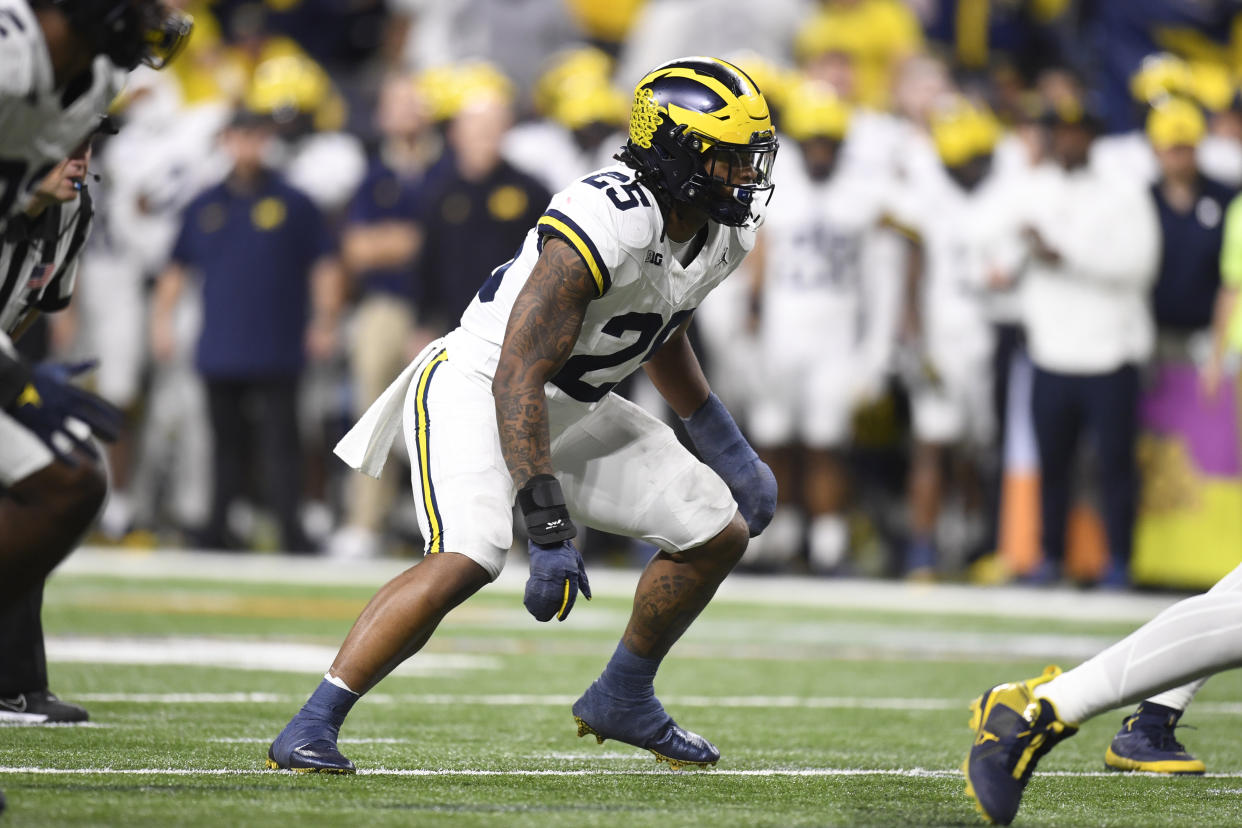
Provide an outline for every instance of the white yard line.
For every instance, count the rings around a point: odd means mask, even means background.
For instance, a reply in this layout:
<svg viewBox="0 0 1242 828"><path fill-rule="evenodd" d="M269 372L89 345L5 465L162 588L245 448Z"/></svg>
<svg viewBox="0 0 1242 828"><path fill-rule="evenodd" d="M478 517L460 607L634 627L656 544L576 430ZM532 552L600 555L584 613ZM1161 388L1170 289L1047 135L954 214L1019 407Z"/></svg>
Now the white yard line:
<svg viewBox="0 0 1242 828"><path fill-rule="evenodd" d="M831 697L770 696L766 695L710 697L669 695L660 697L669 707L727 708L842 709L916 711L966 710L970 700L961 698ZM571 705L578 696L553 694L402 694L368 693L364 703L390 705L460 706L465 705L506 707L511 706L562 707ZM260 703L299 704L305 700L305 695L233 692L229 693L94 693L73 694L73 700L88 703L183 704ZM1219 715L1242 715L1242 703L1203 702L1192 705L1192 713Z"/></svg>
<svg viewBox="0 0 1242 828"><path fill-rule="evenodd" d="M487 769L388 769L359 769L358 775L370 776L421 777L587 777L610 776L666 776L675 772L665 768L641 770L580 769L572 770L534 769L495 770ZM709 769L700 772L709 776L750 777L810 777L815 778L838 777L882 776L918 778L961 778L961 770L912 769L820 768L774 768L770 769ZM245 776L273 773L265 769L245 768L112 768L108 767L60 768L29 766L0 766L0 774L64 776L77 775L180 776ZM1122 779L1158 776L1153 774L1120 773L1103 771L1055 771L1038 774L1042 777L1092 778ZM1233 779L1242 778L1242 772L1204 774L1203 778Z"/></svg>
<svg viewBox="0 0 1242 828"><path fill-rule="evenodd" d="M47 638L46 645L48 661L56 662L111 664L176 665L300 673L319 673L334 660L338 648L302 643L183 636L179 637L142 638L73 636ZM421 676L457 676L470 671L500 669L501 659L488 655L436 653L421 653L418 658L406 661L396 669L395 674Z"/></svg>

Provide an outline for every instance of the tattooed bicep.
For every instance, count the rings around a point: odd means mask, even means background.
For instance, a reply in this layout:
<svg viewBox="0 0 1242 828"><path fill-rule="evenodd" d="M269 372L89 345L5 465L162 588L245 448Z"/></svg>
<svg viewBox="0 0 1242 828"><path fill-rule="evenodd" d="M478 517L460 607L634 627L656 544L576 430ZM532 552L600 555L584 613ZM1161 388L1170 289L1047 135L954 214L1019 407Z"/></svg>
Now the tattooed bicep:
<svg viewBox="0 0 1242 828"><path fill-rule="evenodd" d="M515 302L508 323L502 356L517 356L525 364L532 367L537 364L550 376L571 353L580 331L583 317L590 302L597 294L597 284L582 257L566 243L556 237L547 237L540 256Z"/></svg>
<svg viewBox="0 0 1242 828"><path fill-rule="evenodd" d="M542 252L528 279L527 286L536 288L540 294L555 301L584 306L599 294L595 279L581 255L560 238L549 236L544 239Z"/></svg>

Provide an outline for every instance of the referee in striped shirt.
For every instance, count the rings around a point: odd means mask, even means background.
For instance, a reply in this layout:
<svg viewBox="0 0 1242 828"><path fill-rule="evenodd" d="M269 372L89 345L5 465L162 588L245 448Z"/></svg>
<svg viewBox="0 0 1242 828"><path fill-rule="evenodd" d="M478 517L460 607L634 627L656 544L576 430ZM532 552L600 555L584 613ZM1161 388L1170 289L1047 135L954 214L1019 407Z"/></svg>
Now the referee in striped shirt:
<svg viewBox="0 0 1242 828"><path fill-rule="evenodd" d="M45 575L77 545L101 507L107 488L105 471L89 435L113 439L120 424L120 413L95 396L70 385L70 379L88 366L30 365L18 358L10 340L19 337L40 312L53 312L67 306L74 286L80 253L91 230L92 201L85 183L90 157L89 137L40 182L26 211L6 221L0 246L0 409L0 720L36 724L87 720L84 708L62 702L49 691L40 615Z"/></svg>

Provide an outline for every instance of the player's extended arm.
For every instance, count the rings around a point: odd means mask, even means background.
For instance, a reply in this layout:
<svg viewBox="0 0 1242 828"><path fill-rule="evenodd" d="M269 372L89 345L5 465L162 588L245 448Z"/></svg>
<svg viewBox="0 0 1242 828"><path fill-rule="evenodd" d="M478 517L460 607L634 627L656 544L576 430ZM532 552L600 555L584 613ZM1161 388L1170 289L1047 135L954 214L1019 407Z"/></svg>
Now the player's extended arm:
<svg viewBox="0 0 1242 828"><path fill-rule="evenodd" d="M702 459L728 486L753 537L761 533L770 521L776 507L777 485L773 473L752 448L719 398L712 393L686 333L688 319L646 363L645 370L660 393L680 417Z"/></svg>
<svg viewBox="0 0 1242 828"><path fill-rule="evenodd" d="M564 619L572 608L579 588L589 600L590 590L581 555L571 542L577 531L569 517L562 490L551 465L547 404L544 385L567 360L577 340L589 302L596 296L596 282L580 255L560 239L549 237L511 312L492 385L503 457L518 490L517 501L523 513L530 540L530 573L523 603L537 620Z"/></svg>

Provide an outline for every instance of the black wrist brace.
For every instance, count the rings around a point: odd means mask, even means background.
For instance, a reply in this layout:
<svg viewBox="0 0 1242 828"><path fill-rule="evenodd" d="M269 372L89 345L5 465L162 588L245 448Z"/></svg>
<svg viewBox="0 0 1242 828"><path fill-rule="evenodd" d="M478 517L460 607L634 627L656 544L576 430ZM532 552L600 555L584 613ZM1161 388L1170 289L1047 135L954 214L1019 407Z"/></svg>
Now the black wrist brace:
<svg viewBox="0 0 1242 828"><path fill-rule="evenodd" d="M531 478L517 494L517 502L524 518L530 540L541 545L555 545L575 537L577 532L566 507L563 492L558 480L553 475L541 474Z"/></svg>

